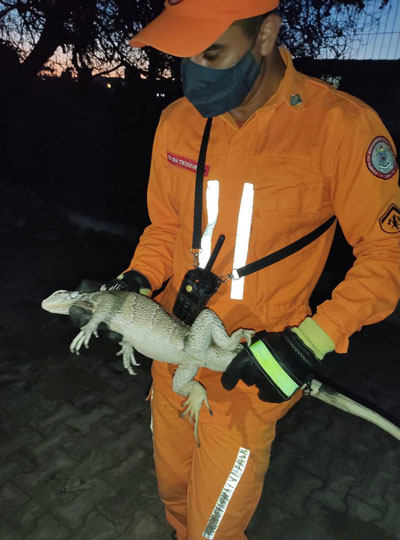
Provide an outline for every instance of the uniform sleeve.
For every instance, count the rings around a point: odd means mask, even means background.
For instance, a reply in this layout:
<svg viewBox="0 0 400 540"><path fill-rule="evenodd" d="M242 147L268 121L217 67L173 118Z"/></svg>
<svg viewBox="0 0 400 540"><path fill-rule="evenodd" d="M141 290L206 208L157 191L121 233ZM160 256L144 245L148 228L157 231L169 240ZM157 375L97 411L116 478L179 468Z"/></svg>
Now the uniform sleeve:
<svg viewBox="0 0 400 540"><path fill-rule="evenodd" d="M178 227L178 217L173 202L171 191L171 177L167 157L167 127L164 115L162 115L154 139L147 196L148 211L151 223L144 231L140 238L139 243L129 266L125 271L134 269L145 275L150 282L153 290L160 288L163 282L171 276L174 249Z"/></svg>
<svg viewBox="0 0 400 540"><path fill-rule="evenodd" d="M398 171L392 139L378 116L372 109L366 107L352 118L348 119L332 157L330 178L331 194L335 212L346 239L353 248L355 262L343 281L334 289L331 299L319 305L313 319L334 340L336 352L345 353L348 349L348 338L363 326L381 321L394 311L400 296L400 199L398 183Z"/></svg>

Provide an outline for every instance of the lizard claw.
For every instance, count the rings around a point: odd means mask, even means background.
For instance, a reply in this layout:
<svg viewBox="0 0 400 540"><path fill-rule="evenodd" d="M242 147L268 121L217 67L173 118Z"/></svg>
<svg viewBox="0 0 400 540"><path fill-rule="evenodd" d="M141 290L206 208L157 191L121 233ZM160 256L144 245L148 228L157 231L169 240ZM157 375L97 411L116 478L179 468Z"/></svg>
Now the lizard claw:
<svg viewBox="0 0 400 540"><path fill-rule="evenodd" d="M213 416L213 412L208 403L208 401L206 398L205 403L206 405L210 415Z"/></svg>
<svg viewBox="0 0 400 540"><path fill-rule="evenodd" d="M132 368L132 366L140 366L140 363L136 362L134 354L134 350L131 344L126 341L122 341L118 343L121 347L120 351L115 354L118 356L122 356L123 360L123 364L125 368L129 373L131 375L136 375L136 372Z"/></svg>
<svg viewBox="0 0 400 540"><path fill-rule="evenodd" d="M89 342L92 335L98 337L97 330L97 325L98 324L94 325L90 322L83 326L77 336L73 340L70 345L70 349L71 353L74 353L78 355L81 348L83 345L87 350L89 347Z"/></svg>
<svg viewBox="0 0 400 540"><path fill-rule="evenodd" d="M183 403L183 407L186 407L186 410L179 414L180 418L184 418L187 415L189 415L188 418L190 421L194 422L194 435L196 443L199 448L200 444L198 437L199 410L195 408L194 404L191 402L190 397Z"/></svg>
<svg viewBox="0 0 400 540"><path fill-rule="evenodd" d="M247 329L243 331L243 338L245 338L248 346L250 346L252 342L252 337L254 336L255 332L254 330Z"/></svg>
<svg viewBox="0 0 400 540"><path fill-rule="evenodd" d="M188 419L194 423L194 434L195 440L197 445L200 446L198 435L199 420L199 416L203 400L208 410L211 415L213 414L208 402L206 391L202 385L198 383L192 389L189 396L183 404L183 407L186 409L179 415L182 419L188 414Z"/></svg>
<svg viewBox="0 0 400 540"><path fill-rule="evenodd" d="M83 344L85 339L85 335L84 331L80 331L76 337L73 340L70 345L70 351L71 353L79 355L79 352Z"/></svg>

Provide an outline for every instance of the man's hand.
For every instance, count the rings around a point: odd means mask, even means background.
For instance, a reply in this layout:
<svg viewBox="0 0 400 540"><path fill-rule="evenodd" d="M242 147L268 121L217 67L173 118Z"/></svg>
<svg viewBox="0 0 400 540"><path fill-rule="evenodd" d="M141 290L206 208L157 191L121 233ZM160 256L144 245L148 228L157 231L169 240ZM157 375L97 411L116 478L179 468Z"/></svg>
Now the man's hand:
<svg viewBox="0 0 400 540"><path fill-rule="evenodd" d="M151 286L149 282L146 277L142 274L134 270L129 271L121 274L115 279L110 280L105 283L101 285L100 290L112 291L113 290L127 290L133 292L139 293L148 296L151 292Z"/></svg>
<svg viewBox="0 0 400 540"><path fill-rule="evenodd" d="M319 371L323 356L334 349L334 343L326 333L311 319L307 318L298 328L289 328L281 332L259 332L254 336L252 345L243 349L231 362L223 375L221 380L225 389L230 390L235 387L239 379L243 380L248 386L255 384L259 390L259 398L263 401L278 403L286 401L301 387L312 379L315 372Z"/></svg>

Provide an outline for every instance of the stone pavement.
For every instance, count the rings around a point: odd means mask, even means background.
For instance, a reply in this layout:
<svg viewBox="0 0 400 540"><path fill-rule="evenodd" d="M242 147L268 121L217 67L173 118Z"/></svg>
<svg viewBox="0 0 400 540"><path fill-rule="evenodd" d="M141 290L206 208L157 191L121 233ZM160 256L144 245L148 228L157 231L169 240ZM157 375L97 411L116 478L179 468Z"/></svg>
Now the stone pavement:
<svg viewBox="0 0 400 540"><path fill-rule="evenodd" d="M148 363L139 368L137 377L128 376L116 356L117 345L104 338L96 339L88 351L78 356L69 355L68 344L76 332L65 317L52 316L39 310L35 320L3 335L0 362L0 422L2 441L0 447L0 540L167 540L170 531L158 498L152 456L149 407L144 398L150 382ZM400 443L374 426L311 398L304 398L280 423L262 498L248 531L249 540L400 540Z"/></svg>
<svg viewBox="0 0 400 540"><path fill-rule="evenodd" d="M34 206L29 220L12 211L25 226L12 226L9 218L1 225L0 239L7 262L0 271L0 540L167 540L170 530L157 494L152 455L149 406L144 400L150 381L148 361L144 361L136 377L128 376L115 354L118 347L105 338L95 340L88 351L79 356L69 355L68 346L76 331L66 317L51 315L40 309L40 301L58 288L73 288L82 276L103 278L116 275L127 265L134 246L114 235L81 231L63 223L50 209L40 212ZM303 398L279 424L262 498L248 531L249 540L400 540L400 442L374 426L311 398ZM364 329L352 338L350 355L338 358L335 379L379 404L400 420L399 382L400 378L400 329L382 323Z"/></svg>

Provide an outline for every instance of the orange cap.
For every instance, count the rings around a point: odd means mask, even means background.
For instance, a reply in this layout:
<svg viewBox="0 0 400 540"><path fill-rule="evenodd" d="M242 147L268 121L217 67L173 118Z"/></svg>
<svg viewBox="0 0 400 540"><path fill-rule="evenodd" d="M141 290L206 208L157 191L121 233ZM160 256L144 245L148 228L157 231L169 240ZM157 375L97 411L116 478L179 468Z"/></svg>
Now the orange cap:
<svg viewBox="0 0 400 540"><path fill-rule="evenodd" d="M278 7L280 0L166 0L163 12L152 21L129 42L132 47L137 48L145 46L150 46L172 55L180 57L189 57L198 54L209 47L234 21L251 17L266 13Z"/></svg>

